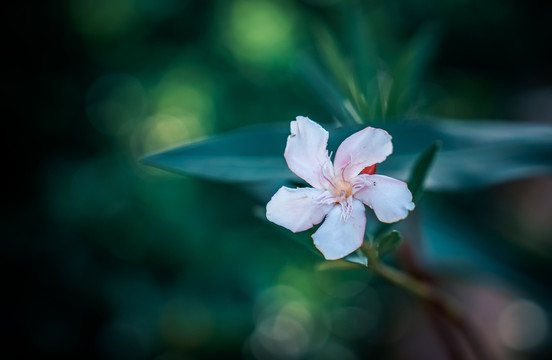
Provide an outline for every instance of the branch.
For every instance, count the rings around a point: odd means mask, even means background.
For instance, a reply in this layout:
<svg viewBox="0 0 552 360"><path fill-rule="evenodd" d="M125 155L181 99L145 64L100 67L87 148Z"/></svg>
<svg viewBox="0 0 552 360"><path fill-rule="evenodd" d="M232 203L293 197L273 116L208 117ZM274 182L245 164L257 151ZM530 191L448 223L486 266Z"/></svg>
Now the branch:
<svg viewBox="0 0 552 360"><path fill-rule="evenodd" d="M372 272L384 278L398 287L414 295L423 301L452 324L464 337L469 344L477 358L481 360L488 360L492 358L486 351L480 339L473 328L469 325L463 312L454 300L436 288L424 282L406 274L379 261L377 257L369 256L369 262L368 267Z"/></svg>

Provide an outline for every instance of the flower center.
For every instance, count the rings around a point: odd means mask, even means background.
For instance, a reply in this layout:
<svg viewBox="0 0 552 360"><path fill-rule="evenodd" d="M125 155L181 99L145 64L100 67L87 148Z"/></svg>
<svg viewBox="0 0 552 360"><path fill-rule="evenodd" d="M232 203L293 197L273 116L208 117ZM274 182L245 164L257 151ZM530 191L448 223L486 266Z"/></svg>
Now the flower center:
<svg viewBox="0 0 552 360"><path fill-rule="evenodd" d="M336 202L343 203L352 193L352 187L350 183L346 182L340 182L335 188L334 192L333 190L333 195L335 196Z"/></svg>

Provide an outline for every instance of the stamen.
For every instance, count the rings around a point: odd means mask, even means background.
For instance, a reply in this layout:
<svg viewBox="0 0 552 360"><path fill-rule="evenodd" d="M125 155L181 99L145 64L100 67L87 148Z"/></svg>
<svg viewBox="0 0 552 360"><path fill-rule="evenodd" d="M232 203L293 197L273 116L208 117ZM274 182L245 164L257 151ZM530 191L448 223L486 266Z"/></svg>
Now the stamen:
<svg viewBox="0 0 552 360"><path fill-rule="evenodd" d="M315 203L327 205L328 204L333 204L337 202L338 202L335 197L326 191L316 198L314 200Z"/></svg>
<svg viewBox="0 0 552 360"><path fill-rule="evenodd" d="M333 191L336 187L333 171L332 170L334 169L329 169L328 166L322 166L322 164L318 164L321 169L319 173L319 179L321 184L324 189L325 190Z"/></svg>
<svg viewBox="0 0 552 360"><path fill-rule="evenodd" d="M342 223L346 223L350 217L351 217L353 208L352 203L352 197L348 197L345 201L340 202L341 208L342 208L341 221Z"/></svg>

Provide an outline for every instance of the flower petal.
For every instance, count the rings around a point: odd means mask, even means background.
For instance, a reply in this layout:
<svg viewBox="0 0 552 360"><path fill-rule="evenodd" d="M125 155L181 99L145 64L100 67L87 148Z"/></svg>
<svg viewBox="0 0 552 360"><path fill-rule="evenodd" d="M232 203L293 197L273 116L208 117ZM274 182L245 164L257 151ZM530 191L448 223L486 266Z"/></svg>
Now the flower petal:
<svg viewBox="0 0 552 360"><path fill-rule="evenodd" d="M339 176L341 173L344 180L348 180L359 174L365 168L383 161L391 154L393 149L391 141L391 136L384 130L371 127L366 128L353 134L343 141L336 152L334 163L335 175Z"/></svg>
<svg viewBox="0 0 552 360"><path fill-rule="evenodd" d="M321 222L329 211L333 205L317 201L317 199L323 196L324 191L312 188L304 188L292 189L285 187L281 187L272 198L267 205L267 211L266 215L267 219L294 232L304 231Z"/></svg>
<svg viewBox="0 0 552 360"><path fill-rule="evenodd" d="M329 179L333 178L333 169L327 151L328 132L315 122L306 117L299 116L290 124L291 134L288 138L284 155L289 168L297 175L314 187L320 189L328 189Z"/></svg>
<svg viewBox="0 0 552 360"><path fill-rule="evenodd" d="M412 195L405 182L381 175L360 175L355 178L353 187L356 189L352 195L374 210L376 217L381 221L387 223L392 223L403 219L407 216L409 211L414 209L415 205L412 201Z"/></svg>
<svg viewBox="0 0 552 360"><path fill-rule="evenodd" d="M361 201L352 200L352 212L346 221L343 221L342 216L343 211L341 205L334 205L326 217L323 223L313 236L314 244L327 260L333 260L343 258L357 249L362 245L364 237L366 225L365 208Z"/></svg>

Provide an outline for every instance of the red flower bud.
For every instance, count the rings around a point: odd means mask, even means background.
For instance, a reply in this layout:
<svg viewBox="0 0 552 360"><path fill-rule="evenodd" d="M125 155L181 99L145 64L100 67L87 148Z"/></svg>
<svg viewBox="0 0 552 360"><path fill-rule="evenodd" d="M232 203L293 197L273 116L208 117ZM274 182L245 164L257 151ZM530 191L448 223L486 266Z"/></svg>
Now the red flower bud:
<svg viewBox="0 0 552 360"><path fill-rule="evenodd" d="M372 175L376 173L377 168L377 164L375 164L364 168L360 173L361 174L365 174Z"/></svg>

